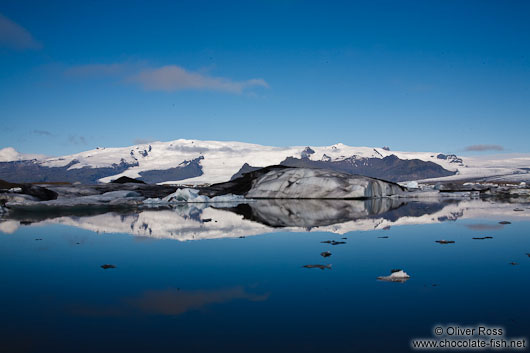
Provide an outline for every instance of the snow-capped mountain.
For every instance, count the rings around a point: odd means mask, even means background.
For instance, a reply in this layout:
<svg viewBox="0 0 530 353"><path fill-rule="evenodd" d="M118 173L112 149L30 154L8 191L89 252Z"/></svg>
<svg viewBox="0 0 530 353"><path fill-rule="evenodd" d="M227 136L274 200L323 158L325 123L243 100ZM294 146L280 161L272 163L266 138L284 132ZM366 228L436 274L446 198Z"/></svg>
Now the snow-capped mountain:
<svg viewBox="0 0 530 353"><path fill-rule="evenodd" d="M276 147L237 142L204 141L180 139L168 142L155 142L119 148L98 148L76 154L59 157L44 158L37 156L24 156L11 149L3 149L0 162L0 179L19 182L38 181L79 181L83 183L108 182L122 176L141 179L150 183L208 184L230 180L237 172L278 164L332 169L397 181L429 179L458 179L517 175L518 179L530 179L530 156L519 156L515 158L493 160L467 157L462 159L456 156L430 152L406 152L392 151L388 148L352 147L340 143L329 146L310 146Z"/></svg>

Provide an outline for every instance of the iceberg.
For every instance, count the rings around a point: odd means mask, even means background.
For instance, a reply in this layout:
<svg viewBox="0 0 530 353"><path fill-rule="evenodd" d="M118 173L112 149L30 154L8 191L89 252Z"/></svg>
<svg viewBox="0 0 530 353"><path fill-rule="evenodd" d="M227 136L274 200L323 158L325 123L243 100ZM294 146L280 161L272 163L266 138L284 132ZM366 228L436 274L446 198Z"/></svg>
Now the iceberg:
<svg viewBox="0 0 530 353"><path fill-rule="evenodd" d="M146 205L151 205L155 206L160 205L174 204L189 203L222 203L245 202L247 201L244 196L240 195L227 194L214 197L211 198L207 196L199 194L199 190L195 189L187 188L180 188L163 198L148 198L142 202Z"/></svg>
<svg viewBox="0 0 530 353"><path fill-rule="evenodd" d="M254 180L252 186L245 196L249 198L290 199L360 199L386 197L399 195L404 192L403 188L397 184L373 178L321 169L297 168L287 168L283 169L274 169Z"/></svg>
<svg viewBox="0 0 530 353"><path fill-rule="evenodd" d="M377 277L378 280L396 282L404 282L410 279L410 275L409 275L405 272L403 270L399 269L400 270L392 270L392 271L391 275L387 276L381 276Z"/></svg>

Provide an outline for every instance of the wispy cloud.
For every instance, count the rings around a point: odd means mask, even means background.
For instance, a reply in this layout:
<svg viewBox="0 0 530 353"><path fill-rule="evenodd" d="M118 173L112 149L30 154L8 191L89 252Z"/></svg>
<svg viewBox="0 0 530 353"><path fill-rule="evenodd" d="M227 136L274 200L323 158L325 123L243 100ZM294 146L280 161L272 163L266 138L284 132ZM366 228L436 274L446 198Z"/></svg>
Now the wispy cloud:
<svg viewBox="0 0 530 353"><path fill-rule="evenodd" d="M137 145L142 144L148 144L154 141L154 139L144 138L136 138L133 140L133 144Z"/></svg>
<svg viewBox="0 0 530 353"><path fill-rule="evenodd" d="M74 135L70 135L68 138L69 143L76 145L87 145L87 142L85 137L84 136Z"/></svg>
<svg viewBox="0 0 530 353"><path fill-rule="evenodd" d="M487 230L495 230L503 228L503 225L499 224L485 224L479 223L477 224L471 224L465 225L468 229L480 231Z"/></svg>
<svg viewBox="0 0 530 353"><path fill-rule="evenodd" d="M1 14L0 15L0 46L4 46L10 48L19 50L34 49L38 49L42 48L42 44L33 37L30 32L18 24Z"/></svg>
<svg viewBox="0 0 530 353"><path fill-rule="evenodd" d="M269 86L265 80L260 78L238 81L223 77L212 76L202 72L186 70L185 68L175 65L170 65L158 67L149 67L145 62L127 63L101 64L93 64L73 66L65 70L65 75L70 77L103 78L114 78L128 84L133 84L149 91L164 91L168 92L190 90L216 91L229 93L240 94L256 87L268 88Z"/></svg>
<svg viewBox="0 0 530 353"><path fill-rule="evenodd" d="M209 90L233 93L241 93L245 90L254 87L269 87L265 80L259 78L242 81L234 81L227 78L210 76L196 72L188 71L181 67L173 65L158 68L145 70L133 76L128 80L140 84L145 90L165 91L194 90Z"/></svg>
<svg viewBox="0 0 530 353"><path fill-rule="evenodd" d="M52 136L54 135L50 132L46 130L42 130L36 129L37 130L33 130L33 134L34 134L42 136Z"/></svg>
<svg viewBox="0 0 530 353"><path fill-rule="evenodd" d="M502 151L504 150L503 146L492 144L480 144L476 145L467 146L464 151Z"/></svg>

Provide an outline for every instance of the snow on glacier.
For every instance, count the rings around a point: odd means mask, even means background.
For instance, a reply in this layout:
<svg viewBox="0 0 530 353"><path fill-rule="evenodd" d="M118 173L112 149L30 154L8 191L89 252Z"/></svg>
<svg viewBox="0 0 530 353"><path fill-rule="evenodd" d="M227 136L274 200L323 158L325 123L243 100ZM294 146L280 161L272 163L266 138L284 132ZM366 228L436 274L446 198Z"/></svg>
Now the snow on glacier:
<svg viewBox="0 0 530 353"><path fill-rule="evenodd" d="M133 165L122 173L100 179L101 182L109 182L121 176L136 178L140 177L140 172L151 170L162 170L173 168L186 160L192 160L202 156L201 164L204 175L184 180L164 182L168 184L181 184L192 185L209 184L228 181L246 162L255 167L262 167L278 164L288 157L301 158L307 146L277 147L238 142L208 141L179 139L167 142L155 142L127 147L109 148L98 148L67 156L44 158L20 154L11 148L0 149L0 161L20 160L37 158L42 166L53 167L63 167L71 163L70 169L89 167L111 167L122 162ZM464 157L463 166L458 163L451 163L451 159L438 159L438 153L430 152L410 152L390 151L382 148L362 147L353 147L339 143L329 146L309 146L314 153L303 155L312 160L325 160L338 161L354 156L358 158L382 158L393 155L401 159L418 159L436 163L451 171L458 171L457 175L436 179L437 180L451 180L466 177L486 177L496 175L508 175L517 172L517 168L528 167L530 163L530 155L502 155L498 158Z"/></svg>

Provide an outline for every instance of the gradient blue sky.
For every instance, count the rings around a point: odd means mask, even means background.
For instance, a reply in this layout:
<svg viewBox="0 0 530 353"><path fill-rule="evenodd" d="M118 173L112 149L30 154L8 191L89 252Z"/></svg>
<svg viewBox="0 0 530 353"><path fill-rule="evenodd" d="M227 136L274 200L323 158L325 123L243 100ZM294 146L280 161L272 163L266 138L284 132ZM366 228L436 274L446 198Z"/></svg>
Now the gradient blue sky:
<svg viewBox="0 0 530 353"><path fill-rule="evenodd" d="M11 146L24 153L68 154L100 146L126 146L139 141L189 139L233 140L271 145L327 145L339 142L351 145L388 146L396 150L426 150L461 153L470 145L495 145L507 152L530 152L530 1L367 1L363 2L305 1L89 1L0 1L0 148Z"/></svg>

